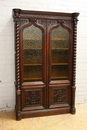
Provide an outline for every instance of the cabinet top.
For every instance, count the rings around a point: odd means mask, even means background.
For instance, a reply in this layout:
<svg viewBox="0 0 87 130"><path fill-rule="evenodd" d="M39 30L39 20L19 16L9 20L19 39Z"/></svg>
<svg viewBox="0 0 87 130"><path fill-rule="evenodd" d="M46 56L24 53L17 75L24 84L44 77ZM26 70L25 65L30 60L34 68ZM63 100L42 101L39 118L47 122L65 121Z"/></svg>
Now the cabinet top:
<svg viewBox="0 0 87 130"><path fill-rule="evenodd" d="M73 16L78 17L79 13L78 12L70 13L56 12L52 12L42 11L28 10L23 10L18 8L14 8L13 11L13 17L16 13L20 14L24 14L24 15L28 14L32 14L33 16L33 14L38 15L43 15L56 16L65 16L72 17Z"/></svg>

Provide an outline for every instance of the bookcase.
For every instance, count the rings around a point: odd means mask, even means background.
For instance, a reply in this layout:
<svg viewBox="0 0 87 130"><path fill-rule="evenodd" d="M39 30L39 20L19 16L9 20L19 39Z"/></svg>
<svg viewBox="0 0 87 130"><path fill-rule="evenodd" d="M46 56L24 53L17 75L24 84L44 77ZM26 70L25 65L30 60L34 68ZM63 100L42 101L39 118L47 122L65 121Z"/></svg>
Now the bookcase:
<svg viewBox="0 0 87 130"><path fill-rule="evenodd" d="M52 12L34 11L17 9L13 9L14 28L15 30L15 73L16 71L15 76L16 84L15 82L16 94L16 119L19 120L23 118L52 115L59 114L70 113L75 114L76 109L75 108L75 91L76 87L75 86L76 64L76 57L77 27L77 23L78 19L77 18L79 14L80 13L66 13Z"/></svg>

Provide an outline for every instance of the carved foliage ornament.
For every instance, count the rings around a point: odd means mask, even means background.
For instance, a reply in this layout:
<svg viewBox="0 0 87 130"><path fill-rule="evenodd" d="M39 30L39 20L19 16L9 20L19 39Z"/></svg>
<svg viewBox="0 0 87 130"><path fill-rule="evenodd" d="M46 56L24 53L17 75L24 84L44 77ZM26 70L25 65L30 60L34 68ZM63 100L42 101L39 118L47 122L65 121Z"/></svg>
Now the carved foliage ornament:
<svg viewBox="0 0 87 130"><path fill-rule="evenodd" d="M65 24L66 25L70 27L71 27L71 21L59 20L57 20L57 23L61 25Z"/></svg>
<svg viewBox="0 0 87 130"><path fill-rule="evenodd" d="M53 103L66 103L66 94L67 88L63 89L53 89Z"/></svg>
<svg viewBox="0 0 87 130"><path fill-rule="evenodd" d="M39 105L41 104L41 91L39 90L37 91L26 91L26 106L30 106Z"/></svg>
<svg viewBox="0 0 87 130"><path fill-rule="evenodd" d="M49 20L48 22L49 26L56 25L68 25L66 26L71 27L72 23L71 25L71 21L61 20Z"/></svg>

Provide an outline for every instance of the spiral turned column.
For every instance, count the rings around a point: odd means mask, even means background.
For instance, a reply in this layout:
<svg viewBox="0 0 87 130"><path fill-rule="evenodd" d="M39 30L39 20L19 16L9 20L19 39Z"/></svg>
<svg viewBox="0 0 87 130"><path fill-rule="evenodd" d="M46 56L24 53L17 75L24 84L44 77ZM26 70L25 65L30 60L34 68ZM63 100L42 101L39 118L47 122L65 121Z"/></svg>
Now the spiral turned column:
<svg viewBox="0 0 87 130"><path fill-rule="evenodd" d="M19 37L19 33L20 25L19 27L20 21L20 10L16 10L16 12L14 11L15 12L13 18L14 16L15 28L15 52L16 50L15 55L15 60L16 64L15 62L16 72L16 116L17 120L20 120L21 118L21 111L20 113L21 109L21 101L20 103L21 90L20 75L20 44Z"/></svg>
<svg viewBox="0 0 87 130"><path fill-rule="evenodd" d="M72 92L72 98L71 96L72 100L71 111L72 114L75 114L76 111L75 106L75 92L76 88L75 84L76 80L76 57L77 43L77 25L78 19L77 18L79 14L80 13L73 13L73 79Z"/></svg>

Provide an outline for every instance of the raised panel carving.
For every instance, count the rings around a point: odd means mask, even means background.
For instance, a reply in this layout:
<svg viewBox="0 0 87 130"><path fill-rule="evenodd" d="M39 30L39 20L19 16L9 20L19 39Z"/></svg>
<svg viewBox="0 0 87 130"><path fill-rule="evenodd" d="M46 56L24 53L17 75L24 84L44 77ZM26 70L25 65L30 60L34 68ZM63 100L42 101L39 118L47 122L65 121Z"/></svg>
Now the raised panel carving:
<svg viewBox="0 0 87 130"><path fill-rule="evenodd" d="M40 90L36 91L38 90L35 91L31 90L33 91L26 90L26 106L30 106L39 105L41 104L41 91Z"/></svg>
<svg viewBox="0 0 87 130"><path fill-rule="evenodd" d="M65 89L53 89L53 104L56 103L66 103L66 94L67 88L63 88Z"/></svg>

